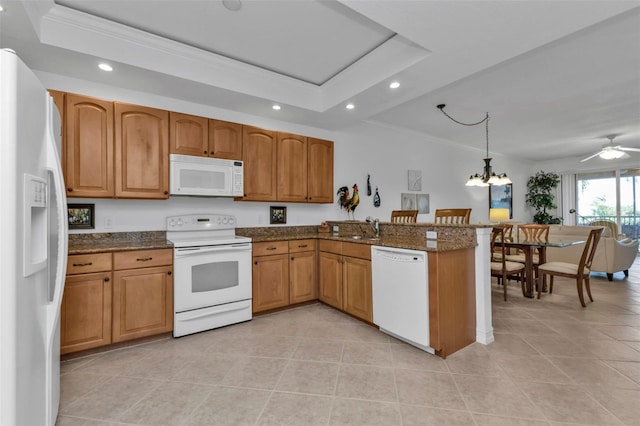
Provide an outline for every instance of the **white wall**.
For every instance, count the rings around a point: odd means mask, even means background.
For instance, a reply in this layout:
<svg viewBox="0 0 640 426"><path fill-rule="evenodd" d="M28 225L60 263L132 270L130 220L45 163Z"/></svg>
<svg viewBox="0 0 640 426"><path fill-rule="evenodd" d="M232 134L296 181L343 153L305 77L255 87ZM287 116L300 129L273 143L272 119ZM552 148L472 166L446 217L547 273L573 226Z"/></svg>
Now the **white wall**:
<svg viewBox="0 0 640 426"><path fill-rule="evenodd" d="M363 220L369 215L387 221L392 210L400 208L400 193L407 192L407 175L409 169L422 171L422 193L430 193L430 213L419 216L418 221L432 221L435 208L472 207L471 222L488 222L488 188L468 187L464 185L469 175L482 171L484 154L481 149L475 150L421 134L371 123L362 123L348 129L333 131L292 124L264 117L259 117L163 97L105 86L41 72L39 76L47 87L54 89L215 118L327 139L334 140L334 190L342 186L359 185L361 201L355 212L356 219ZM287 225L315 225L324 220L346 220L348 215L335 204L319 204L238 202L225 198L172 197L168 200L69 199L69 203L96 203L96 225L94 230L72 232L113 232L159 230L165 229L165 216L207 212L236 215L239 227L269 226L269 205L287 205ZM506 172L513 181L514 221L530 221L532 213L525 206L526 181L534 169L531 164L495 155L492 165L496 172ZM381 207L373 207L373 198L366 195L367 174L371 175L373 193L378 185L381 198ZM105 228L105 219L111 219L112 228ZM483 135L479 131L479 142Z"/></svg>

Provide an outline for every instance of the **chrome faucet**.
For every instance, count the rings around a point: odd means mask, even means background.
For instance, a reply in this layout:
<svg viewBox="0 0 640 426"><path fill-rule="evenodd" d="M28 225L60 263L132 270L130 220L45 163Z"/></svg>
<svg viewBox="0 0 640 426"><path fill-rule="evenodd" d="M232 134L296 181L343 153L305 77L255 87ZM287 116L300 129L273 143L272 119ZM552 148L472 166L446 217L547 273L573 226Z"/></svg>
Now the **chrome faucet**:
<svg viewBox="0 0 640 426"><path fill-rule="evenodd" d="M369 223L369 224L375 233L375 237L378 238L379 236L379 219L373 219L373 218L369 216L366 218L366 222Z"/></svg>

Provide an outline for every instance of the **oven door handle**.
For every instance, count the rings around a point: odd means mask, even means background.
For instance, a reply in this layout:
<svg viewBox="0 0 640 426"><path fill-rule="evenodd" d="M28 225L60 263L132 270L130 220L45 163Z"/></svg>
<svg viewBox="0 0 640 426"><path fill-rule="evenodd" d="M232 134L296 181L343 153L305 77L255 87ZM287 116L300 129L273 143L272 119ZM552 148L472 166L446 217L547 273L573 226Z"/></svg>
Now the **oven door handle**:
<svg viewBox="0 0 640 426"><path fill-rule="evenodd" d="M176 248L175 251L175 256L178 257L207 253L216 252L244 251L251 250L251 243L243 243L241 244L235 244L219 246L198 247Z"/></svg>

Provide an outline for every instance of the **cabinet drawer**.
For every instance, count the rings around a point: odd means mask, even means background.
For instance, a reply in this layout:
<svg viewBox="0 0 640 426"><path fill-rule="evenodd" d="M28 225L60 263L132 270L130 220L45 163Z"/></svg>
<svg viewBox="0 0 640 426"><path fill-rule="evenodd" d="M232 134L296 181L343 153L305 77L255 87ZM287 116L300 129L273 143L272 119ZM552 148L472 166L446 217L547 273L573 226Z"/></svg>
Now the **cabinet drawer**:
<svg viewBox="0 0 640 426"><path fill-rule="evenodd" d="M319 251L333 253L338 254L342 254L342 242L338 241L323 240L319 240Z"/></svg>
<svg viewBox="0 0 640 426"><path fill-rule="evenodd" d="M289 241L289 245L288 248L290 253L305 252L310 251L314 251L316 247L316 243L314 239L306 239L302 240L293 240Z"/></svg>
<svg viewBox="0 0 640 426"><path fill-rule="evenodd" d="M371 260L371 246L367 244L347 243L343 243L343 255L353 257L364 259Z"/></svg>
<svg viewBox="0 0 640 426"><path fill-rule="evenodd" d="M114 253L114 270L133 269L138 268L159 266L166 265L172 265L173 259L173 249L157 249L155 250L143 250L120 252Z"/></svg>
<svg viewBox="0 0 640 426"><path fill-rule="evenodd" d="M67 261L67 275L71 275L96 272L111 271L112 267L112 253L100 253L98 254L70 255Z"/></svg>
<svg viewBox="0 0 640 426"><path fill-rule="evenodd" d="M289 247L288 241L277 241L273 242L263 242L253 243L252 248L252 252L253 256L259 256L280 254L284 254L288 253Z"/></svg>

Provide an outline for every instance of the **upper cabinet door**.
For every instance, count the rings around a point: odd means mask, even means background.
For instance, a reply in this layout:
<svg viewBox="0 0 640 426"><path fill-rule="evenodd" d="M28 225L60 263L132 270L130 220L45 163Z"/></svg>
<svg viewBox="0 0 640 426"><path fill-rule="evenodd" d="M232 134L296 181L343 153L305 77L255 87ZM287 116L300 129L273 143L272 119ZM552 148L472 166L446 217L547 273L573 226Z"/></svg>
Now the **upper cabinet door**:
<svg viewBox="0 0 640 426"><path fill-rule="evenodd" d="M276 201L276 156L277 151L276 132L248 126L243 126L243 150L244 172L244 188L245 194L242 200L255 201Z"/></svg>
<svg viewBox="0 0 640 426"><path fill-rule="evenodd" d="M113 176L114 170L114 137L113 133L114 115L113 102L106 101L68 93L65 102L65 142L63 151L65 156L65 180L68 197L79 197L112 198L114 194Z"/></svg>
<svg viewBox="0 0 640 426"><path fill-rule="evenodd" d="M209 119L209 156L226 159L237 160L242 160L243 151L242 150L242 140L243 136L241 124L219 120Z"/></svg>
<svg viewBox="0 0 640 426"><path fill-rule="evenodd" d="M198 156L209 156L208 139L208 133L209 119L202 117L173 112L170 112L170 129L169 133L170 141L170 153L175 154Z"/></svg>
<svg viewBox="0 0 640 426"><path fill-rule="evenodd" d="M307 193L308 199L307 201L313 203L333 203L334 190L333 185L334 145L332 141L308 137L308 160L307 164L308 176L308 189Z"/></svg>
<svg viewBox="0 0 640 426"><path fill-rule="evenodd" d="M134 105L115 103L115 117L116 189L116 197L133 198L166 199L169 195L169 165L168 156L169 146L168 139L169 117L168 111Z"/></svg>
<svg viewBox="0 0 640 426"><path fill-rule="evenodd" d="M303 202L307 201L307 137L283 132L277 132L277 201Z"/></svg>

